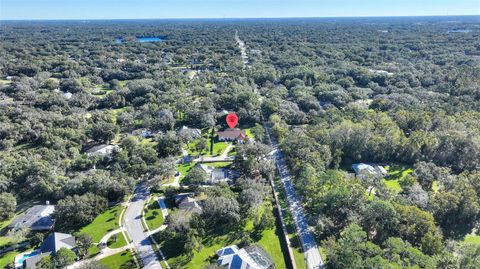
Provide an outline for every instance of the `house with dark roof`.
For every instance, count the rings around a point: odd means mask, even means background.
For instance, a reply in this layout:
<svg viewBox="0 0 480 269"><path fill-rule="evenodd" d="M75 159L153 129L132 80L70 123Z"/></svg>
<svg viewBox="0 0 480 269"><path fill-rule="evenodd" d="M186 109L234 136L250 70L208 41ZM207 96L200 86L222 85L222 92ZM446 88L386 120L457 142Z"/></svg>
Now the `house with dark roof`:
<svg viewBox="0 0 480 269"><path fill-rule="evenodd" d="M33 231L47 231L52 229L54 224L53 214L55 209L54 205L35 205L27 210L26 212L22 214L17 217L10 223L9 228L15 230L25 229L29 229Z"/></svg>
<svg viewBox="0 0 480 269"><path fill-rule="evenodd" d="M223 248L217 251L218 259L218 264L223 267L230 269L270 269L274 268L273 262L270 256L260 247L255 245L247 247L240 249L235 245L231 245Z"/></svg>
<svg viewBox="0 0 480 269"><path fill-rule="evenodd" d="M16 257L15 262L16 268L18 264L23 264L23 268L28 269L36 269L36 264L40 261L42 257L50 255L54 255L62 248L66 248L71 250L76 248L76 242L75 237L69 234L61 233L52 233L43 241L39 249L32 252L28 254L23 254Z"/></svg>
<svg viewBox="0 0 480 269"><path fill-rule="evenodd" d="M235 129L227 129L223 131L220 131L217 133L219 141L235 141L241 143L243 143L248 140L248 136L246 134L243 130Z"/></svg>

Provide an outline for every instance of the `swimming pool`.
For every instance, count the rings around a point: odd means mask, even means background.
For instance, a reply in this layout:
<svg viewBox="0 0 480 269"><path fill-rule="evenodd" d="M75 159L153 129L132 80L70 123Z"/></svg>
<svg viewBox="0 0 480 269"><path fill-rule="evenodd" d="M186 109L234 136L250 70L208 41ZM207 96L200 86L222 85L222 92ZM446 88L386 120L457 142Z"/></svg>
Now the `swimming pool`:
<svg viewBox="0 0 480 269"><path fill-rule="evenodd" d="M15 259L15 268L23 268L23 262L27 259L38 255L42 252L39 250L33 250L35 251L27 252L23 253L16 256Z"/></svg>

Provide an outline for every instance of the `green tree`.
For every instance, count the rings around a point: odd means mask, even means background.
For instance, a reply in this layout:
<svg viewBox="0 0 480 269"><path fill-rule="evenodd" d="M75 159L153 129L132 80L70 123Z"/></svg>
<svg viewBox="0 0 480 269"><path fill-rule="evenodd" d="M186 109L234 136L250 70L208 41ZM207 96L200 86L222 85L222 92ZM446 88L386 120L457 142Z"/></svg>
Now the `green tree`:
<svg viewBox="0 0 480 269"><path fill-rule="evenodd" d="M91 237L87 234L83 233L79 235L78 235L76 239L76 243L79 256L82 257L83 257L88 254L88 249L93 245L93 241Z"/></svg>
<svg viewBox="0 0 480 269"><path fill-rule="evenodd" d="M4 192L6 193L0 193L0 208L2 209L0 212L0 221L2 221L11 217L12 216L16 209L16 205L17 205L15 196L13 194Z"/></svg>
<svg viewBox="0 0 480 269"><path fill-rule="evenodd" d="M62 268L66 266L70 265L74 263L76 258L76 254L71 250L67 248L62 247L55 253L54 258L55 263L56 267L58 267Z"/></svg>
<svg viewBox="0 0 480 269"><path fill-rule="evenodd" d="M100 196L90 193L80 196L76 195L67 197L59 201L56 207L55 218L57 221L57 225L61 227L68 227L66 228L78 227L90 223L96 217L107 209L107 200Z"/></svg>
<svg viewBox="0 0 480 269"><path fill-rule="evenodd" d="M52 256L48 255L47 256L43 256L40 260L40 261L36 263L36 268L41 269L55 269L55 263L53 259L52 260Z"/></svg>
<svg viewBox="0 0 480 269"><path fill-rule="evenodd" d="M395 232L396 226L399 222L399 217L394 207L391 203L377 199L373 199L366 207L362 214L363 218L362 222L364 227L372 238L377 240L381 242Z"/></svg>

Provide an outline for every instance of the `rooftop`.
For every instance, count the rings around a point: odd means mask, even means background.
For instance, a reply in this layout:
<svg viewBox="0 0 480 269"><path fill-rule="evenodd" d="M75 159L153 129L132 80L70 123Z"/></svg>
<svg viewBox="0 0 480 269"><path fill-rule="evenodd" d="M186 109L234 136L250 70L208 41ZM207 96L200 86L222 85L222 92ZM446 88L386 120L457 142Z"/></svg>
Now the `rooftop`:
<svg viewBox="0 0 480 269"><path fill-rule="evenodd" d="M8 227L15 229L28 228L32 230L49 230L53 227L54 223L52 214L54 213L55 207L52 205L35 205L27 210L27 211L14 219Z"/></svg>

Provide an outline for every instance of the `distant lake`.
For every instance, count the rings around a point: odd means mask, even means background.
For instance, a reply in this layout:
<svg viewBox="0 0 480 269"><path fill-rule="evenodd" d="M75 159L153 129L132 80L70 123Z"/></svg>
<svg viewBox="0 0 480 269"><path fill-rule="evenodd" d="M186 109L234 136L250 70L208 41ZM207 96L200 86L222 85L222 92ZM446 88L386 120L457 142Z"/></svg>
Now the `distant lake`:
<svg viewBox="0 0 480 269"><path fill-rule="evenodd" d="M164 37L158 37L140 36L142 37L138 36L137 35L136 40L141 43L152 42L159 42L164 41L167 39ZM121 44L125 41L123 37L119 37L115 39L115 43L117 44Z"/></svg>
<svg viewBox="0 0 480 269"><path fill-rule="evenodd" d="M451 30L447 32L449 33L469 33L473 31L469 29L454 29L456 30Z"/></svg>
<svg viewBox="0 0 480 269"><path fill-rule="evenodd" d="M152 42L157 42L164 41L164 39L160 37L137 37L137 41L141 42L139 43Z"/></svg>

